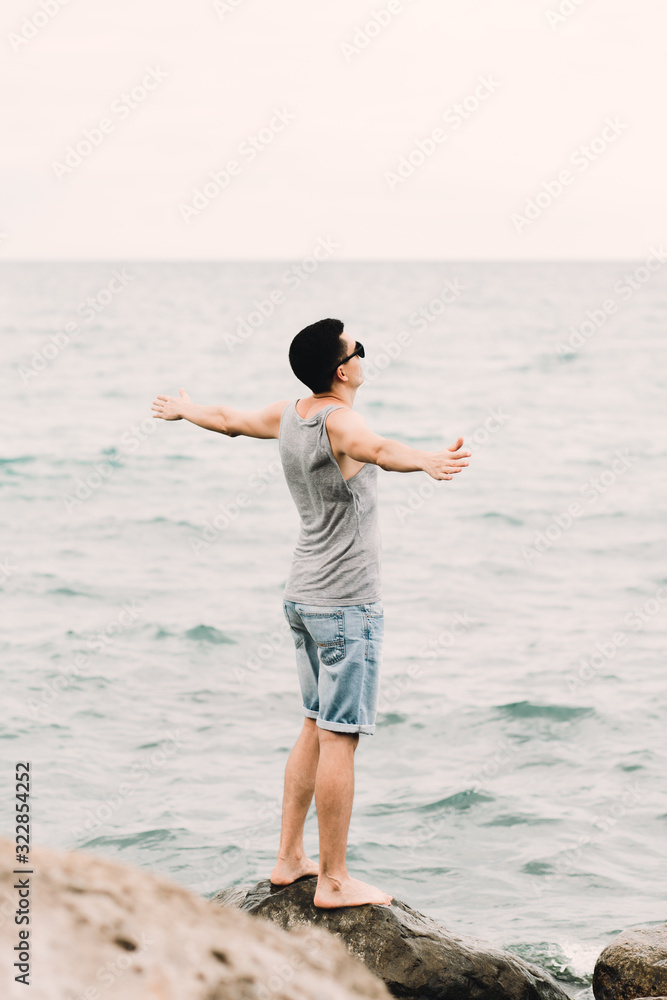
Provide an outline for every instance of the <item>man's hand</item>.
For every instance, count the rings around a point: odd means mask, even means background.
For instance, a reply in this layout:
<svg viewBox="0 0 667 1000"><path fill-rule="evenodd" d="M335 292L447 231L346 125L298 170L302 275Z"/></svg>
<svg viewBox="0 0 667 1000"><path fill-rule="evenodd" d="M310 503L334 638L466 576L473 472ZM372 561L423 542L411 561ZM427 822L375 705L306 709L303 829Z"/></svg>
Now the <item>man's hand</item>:
<svg viewBox="0 0 667 1000"><path fill-rule="evenodd" d="M152 405L153 413L153 417L168 420L177 420L183 418L182 403L190 403L190 397L184 388L179 388L179 397L162 396L164 395L157 396Z"/></svg>
<svg viewBox="0 0 667 1000"><path fill-rule="evenodd" d="M453 446L434 453L429 453L423 464L423 470L436 480L451 480L454 474L459 472L470 463L464 459L471 455L471 451L462 449L463 438L459 437Z"/></svg>

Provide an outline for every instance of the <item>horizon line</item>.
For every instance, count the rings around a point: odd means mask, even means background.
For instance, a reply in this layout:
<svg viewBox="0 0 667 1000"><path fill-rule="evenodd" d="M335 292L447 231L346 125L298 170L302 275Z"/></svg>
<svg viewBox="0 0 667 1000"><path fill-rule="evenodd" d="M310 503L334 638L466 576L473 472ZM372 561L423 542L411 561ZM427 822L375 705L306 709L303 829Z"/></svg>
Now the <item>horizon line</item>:
<svg viewBox="0 0 667 1000"><path fill-rule="evenodd" d="M500 257L492 258L454 258L369 258L338 259L325 261L328 267L334 264L441 264L505 263L512 264L598 263L631 263L636 261L636 257L593 257L511 258ZM130 263L236 264L257 264L264 263L287 264L294 263L294 257L276 258L225 258L203 257L199 258L161 257L97 257L83 258L75 257L29 258L28 257L0 258L0 264L43 264L70 263L74 264L105 263L115 264Z"/></svg>

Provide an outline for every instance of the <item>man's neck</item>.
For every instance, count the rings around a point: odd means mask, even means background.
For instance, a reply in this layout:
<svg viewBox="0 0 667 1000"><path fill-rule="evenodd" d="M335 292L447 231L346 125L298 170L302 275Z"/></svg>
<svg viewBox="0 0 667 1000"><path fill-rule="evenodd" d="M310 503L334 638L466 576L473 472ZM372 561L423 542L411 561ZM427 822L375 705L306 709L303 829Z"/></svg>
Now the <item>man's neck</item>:
<svg viewBox="0 0 667 1000"><path fill-rule="evenodd" d="M322 399L331 402L337 401L352 408L354 404L354 400L357 389L340 386L335 390L331 390L330 392L316 395L314 393L311 399L316 400Z"/></svg>

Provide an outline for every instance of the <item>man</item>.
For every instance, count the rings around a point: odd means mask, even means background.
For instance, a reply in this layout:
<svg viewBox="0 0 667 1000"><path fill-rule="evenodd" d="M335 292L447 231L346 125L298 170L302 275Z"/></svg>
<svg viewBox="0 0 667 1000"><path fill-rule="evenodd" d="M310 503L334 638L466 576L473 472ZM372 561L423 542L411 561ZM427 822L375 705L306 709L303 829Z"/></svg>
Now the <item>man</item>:
<svg viewBox="0 0 667 1000"><path fill-rule="evenodd" d="M433 452L420 450L373 433L353 407L356 392L364 380L361 362L365 349L345 332L341 321L327 318L303 329L291 343L289 357L293 373L312 391L309 397L294 401L280 400L258 411L237 411L225 406L194 405L182 388L179 397L158 396L153 404L154 417L171 420L184 418L200 426L234 437L278 438L284 473L301 518L301 529L283 597L284 612L293 634L305 721L286 765L280 847L270 881L280 886L306 876L319 876L313 903L323 908L368 904L390 905L392 896L349 875L346 865L347 838L354 791L354 753L361 733L373 735L377 707L383 623L380 587L380 542L377 518L377 468L398 472L426 471L435 480L450 479L467 464L462 437L449 449ZM305 856L302 830L314 794L318 819L320 848L319 864Z"/></svg>

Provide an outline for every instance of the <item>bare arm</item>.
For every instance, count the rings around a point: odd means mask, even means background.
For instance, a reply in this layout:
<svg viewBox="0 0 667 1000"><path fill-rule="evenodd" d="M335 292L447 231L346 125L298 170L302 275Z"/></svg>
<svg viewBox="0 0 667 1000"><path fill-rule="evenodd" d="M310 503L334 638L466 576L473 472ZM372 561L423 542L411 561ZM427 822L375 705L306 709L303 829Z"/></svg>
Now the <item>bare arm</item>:
<svg viewBox="0 0 667 1000"><path fill-rule="evenodd" d="M260 410L254 411L239 411L226 406L216 405L205 405L193 403L185 390L180 388L179 397L157 396L152 405L153 417L168 420L186 419L200 427L232 437L242 435L265 439L278 437L282 412L289 401L283 400L272 403Z"/></svg>
<svg viewBox="0 0 667 1000"><path fill-rule="evenodd" d="M375 464L387 471L406 472L425 471L434 479L450 479L470 463L465 459L472 453L462 448L463 439L459 438L452 447L433 452L417 449L392 439L385 438L371 431L360 414L351 409L341 408L333 411L327 419L327 427L334 455L345 454L357 461Z"/></svg>

